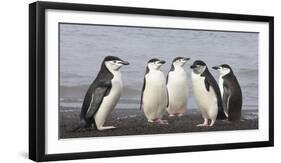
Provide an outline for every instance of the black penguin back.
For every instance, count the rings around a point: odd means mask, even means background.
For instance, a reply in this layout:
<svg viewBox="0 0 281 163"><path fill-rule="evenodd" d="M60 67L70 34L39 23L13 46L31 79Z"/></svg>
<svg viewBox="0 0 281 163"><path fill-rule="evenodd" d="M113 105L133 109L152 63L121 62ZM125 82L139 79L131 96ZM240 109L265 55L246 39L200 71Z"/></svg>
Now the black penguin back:
<svg viewBox="0 0 281 163"><path fill-rule="evenodd" d="M105 91L105 96L109 94L110 90L108 86L112 85L111 84L111 80L113 79L113 75L107 68L105 64L105 58L103 62L102 62L100 70L97 76L93 82L92 82L87 91L85 95L81 110L80 117L80 119L86 121L87 126L88 125L93 124L95 125L94 120L95 119L91 118L90 119L85 117L88 110L91 104L92 96L95 91L97 88L101 88L101 86L106 86L103 88ZM102 102L100 101L99 101L100 103ZM89 125L88 127L90 127Z"/></svg>
<svg viewBox="0 0 281 163"><path fill-rule="evenodd" d="M140 106L140 111L142 109L143 99L143 95L146 85L146 76L149 72L149 69L147 65L146 68L146 69L143 81L143 84L141 92Z"/></svg>
<svg viewBox="0 0 281 163"><path fill-rule="evenodd" d="M233 72L231 71L230 73L222 77L223 79L224 94L223 95L223 102L225 107L228 107L228 120L231 121L238 121L241 119L242 103L243 100L242 95L242 91L238 81Z"/></svg>

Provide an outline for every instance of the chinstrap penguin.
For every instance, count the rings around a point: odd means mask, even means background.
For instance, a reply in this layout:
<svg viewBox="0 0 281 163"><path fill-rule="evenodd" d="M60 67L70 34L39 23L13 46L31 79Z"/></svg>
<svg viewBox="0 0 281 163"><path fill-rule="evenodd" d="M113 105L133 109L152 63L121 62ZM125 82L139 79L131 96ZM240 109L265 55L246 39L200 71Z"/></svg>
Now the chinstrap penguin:
<svg viewBox="0 0 281 163"><path fill-rule="evenodd" d="M190 58L181 57L177 57L173 60L172 65L170 71L168 72L167 79L167 86L168 92L169 104L167 110L167 111L171 117L176 116L180 117L181 116L186 112L188 99L188 89L187 76L186 72L183 67L185 64L189 59Z"/></svg>
<svg viewBox="0 0 281 163"><path fill-rule="evenodd" d="M96 78L93 82L88 89L83 102L81 111L80 115L80 119L86 123L85 127L91 127L97 130L102 130L115 128L113 126L109 126L105 127L103 126L108 116L114 108L118 101L123 90L123 84L120 69L123 65L128 65L129 63L117 57L113 56L106 56L103 61L99 72Z"/></svg>
<svg viewBox="0 0 281 163"><path fill-rule="evenodd" d="M150 122L156 122L161 124L165 124L169 123L165 120L161 120L166 112L166 110L168 103L168 94L166 85L166 81L164 73L160 70L160 68L164 63L165 65L165 61L158 59L154 58L154 59L149 60L146 67L146 72L144 78L143 86L141 96L141 106L140 106L144 113L149 123Z"/></svg>
<svg viewBox="0 0 281 163"><path fill-rule="evenodd" d="M224 109L224 111L229 121L239 121L241 117L242 103L242 92L238 81L234 74L232 69L229 65L225 64L223 64L219 66L214 66L213 69L218 70L220 74L219 81L220 92L221 92Z"/></svg>
<svg viewBox="0 0 281 163"><path fill-rule="evenodd" d="M195 96L197 104L201 112L202 116L204 120L203 124L200 124L196 126L213 126L217 118L218 119L226 119L224 112L221 96L218 84L212 75L209 71L206 64L202 61L198 60L193 63L193 65L189 68L193 69L192 74L192 80L193 92ZM208 121L210 118L211 122L210 125L208 125Z"/></svg>

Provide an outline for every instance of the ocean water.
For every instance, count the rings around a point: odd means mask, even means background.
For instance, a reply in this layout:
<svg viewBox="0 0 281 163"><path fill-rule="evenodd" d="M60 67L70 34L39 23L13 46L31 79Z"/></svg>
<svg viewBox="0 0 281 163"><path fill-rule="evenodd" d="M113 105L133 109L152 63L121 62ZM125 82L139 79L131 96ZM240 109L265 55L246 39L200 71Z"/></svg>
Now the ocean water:
<svg viewBox="0 0 281 163"><path fill-rule="evenodd" d="M194 60L202 60L208 65L209 69L218 81L218 73L210 67L225 63L231 66L241 86L243 97L243 109L258 109L258 33L232 32L213 31L172 29L149 28L133 27L90 25L64 24L60 24L60 104L61 108L76 108L80 111L84 96L88 87L95 78L99 70L102 61L105 56L110 55L117 56L124 60L129 61L131 65L121 68L124 86L124 91L116 108L139 109L140 94L147 61L152 58L158 58L163 59L168 62L161 68L165 74L169 71L173 58L177 56L184 56L192 59L185 65L185 69L188 75L189 85L189 98L188 109L192 109L197 108L192 92L190 80L191 72L190 66Z"/></svg>

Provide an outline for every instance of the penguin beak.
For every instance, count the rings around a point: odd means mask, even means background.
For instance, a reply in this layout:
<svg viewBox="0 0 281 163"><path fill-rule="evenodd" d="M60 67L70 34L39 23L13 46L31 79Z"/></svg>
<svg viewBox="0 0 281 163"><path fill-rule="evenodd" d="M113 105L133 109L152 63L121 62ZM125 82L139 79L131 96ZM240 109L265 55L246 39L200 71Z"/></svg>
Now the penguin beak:
<svg viewBox="0 0 281 163"><path fill-rule="evenodd" d="M189 58L183 58L182 63L184 64L189 60L191 59Z"/></svg>
<svg viewBox="0 0 281 163"><path fill-rule="evenodd" d="M163 60L162 60L157 63L164 64L167 62Z"/></svg>
<svg viewBox="0 0 281 163"><path fill-rule="evenodd" d="M216 70L221 69L217 66L213 66L215 67L211 67Z"/></svg>
<svg viewBox="0 0 281 163"><path fill-rule="evenodd" d="M196 68L196 65L191 65L190 68L192 69Z"/></svg>
<svg viewBox="0 0 281 163"><path fill-rule="evenodd" d="M125 65L129 65L129 62L125 61L121 61L121 64Z"/></svg>

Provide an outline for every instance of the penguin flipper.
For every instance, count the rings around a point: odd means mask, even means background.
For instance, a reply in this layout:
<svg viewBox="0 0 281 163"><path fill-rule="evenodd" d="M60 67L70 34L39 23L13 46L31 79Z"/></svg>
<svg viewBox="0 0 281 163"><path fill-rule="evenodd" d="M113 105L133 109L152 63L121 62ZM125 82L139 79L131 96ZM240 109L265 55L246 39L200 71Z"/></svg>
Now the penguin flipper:
<svg viewBox="0 0 281 163"><path fill-rule="evenodd" d="M143 100L143 95L146 83L146 79L144 77L143 85L141 93L140 107L140 110L142 110Z"/></svg>
<svg viewBox="0 0 281 163"><path fill-rule="evenodd" d="M85 118L88 119L93 117L96 112L97 112L104 97L108 94L110 89L107 87L98 87L93 91L89 107L86 113Z"/></svg>
<svg viewBox="0 0 281 163"><path fill-rule="evenodd" d="M207 70L201 75L205 76L205 81L204 79L206 89L208 90L206 91L210 91L210 86L214 88L213 89L215 92L217 99L218 113L217 118L218 120L222 120L227 119L226 114L225 116L224 110L222 98L219 87L216 81L209 71Z"/></svg>
<svg viewBox="0 0 281 163"><path fill-rule="evenodd" d="M204 81L205 83L206 90L209 92L210 88L210 81L209 83L207 76Z"/></svg>

